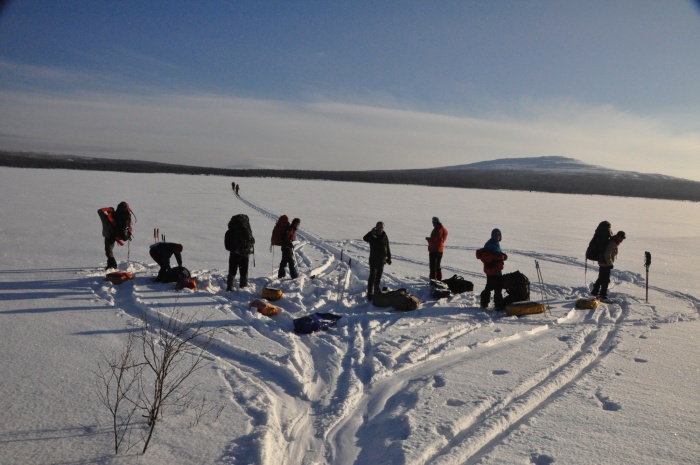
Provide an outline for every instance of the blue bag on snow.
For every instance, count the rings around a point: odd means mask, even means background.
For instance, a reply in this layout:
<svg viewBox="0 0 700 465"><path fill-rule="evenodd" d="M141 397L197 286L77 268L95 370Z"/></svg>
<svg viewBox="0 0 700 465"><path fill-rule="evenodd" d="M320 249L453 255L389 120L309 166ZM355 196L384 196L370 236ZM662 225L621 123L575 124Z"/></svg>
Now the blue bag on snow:
<svg viewBox="0 0 700 465"><path fill-rule="evenodd" d="M337 321L342 317L331 313L316 313L299 318L293 320L295 334L309 334L321 330L326 330L336 325Z"/></svg>

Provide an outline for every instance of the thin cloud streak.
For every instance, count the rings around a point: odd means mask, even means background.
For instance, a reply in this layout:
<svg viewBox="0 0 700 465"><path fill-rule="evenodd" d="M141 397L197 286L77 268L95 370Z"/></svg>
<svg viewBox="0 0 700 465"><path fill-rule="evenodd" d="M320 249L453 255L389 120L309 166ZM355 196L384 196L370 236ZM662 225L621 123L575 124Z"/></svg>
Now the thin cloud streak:
<svg viewBox="0 0 700 465"><path fill-rule="evenodd" d="M502 114L476 117L448 115L328 101L305 103L248 99L216 95L167 95L144 97L110 94L81 94L61 96L7 91L0 93L0 148L7 150L40 151L112 158L136 159L218 167L254 167L345 170L421 168L463 164L492 159L560 155L615 169L659 173L700 181L700 134L675 130L671 124L618 111L613 106L589 107L570 102L521 102L516 110ZM659 160L664 160L661 172Z"/></svg>

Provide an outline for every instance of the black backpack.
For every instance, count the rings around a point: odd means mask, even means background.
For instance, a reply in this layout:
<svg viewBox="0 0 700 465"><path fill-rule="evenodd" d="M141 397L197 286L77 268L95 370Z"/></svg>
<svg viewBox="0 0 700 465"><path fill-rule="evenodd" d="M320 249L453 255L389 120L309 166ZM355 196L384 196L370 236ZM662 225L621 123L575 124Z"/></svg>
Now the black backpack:
<svg viewBox="0 0 700 465"><path fill-rule="evenodd" d="M472 282L466 280L461 276L455 275L450 278L441 281L446 284L451 292L456 293L460 293L469 292L473 291L474 286Z"/></svg>
<svg viewBox="0 0 700 465"><path fill-rule="evenodd" d="M255 242L250 225L248 216L244 214L239 214L232 217L228 224L228 229L225 235L225 249L239 255L249 255L254 253L254 244Z"/></svg>
<svg viewBox="0 0 700 465"><path fill-rule="evenodd" d="M526 301L530 300L530 281L524 274L516 270L515 272L509 273L503 275L503 288L507 291L508 295L504 300L506 303Z"/></svg>
<svg viewBox="0 0 700 465"><path fill-rule="evenodd" d="M115 231L116 235L123 240L130 240L132 237L132 212L127 202L122 201L118 205L113 215Z"/></svg>
<svg viewBox="0 0 700 465"><path fill-rule="evenodd" d="M184 279L191 277L190 271L186 268L182 266L177 266L163 271L159 281L168 283L171 282L178 282Z"/></svg>
<svg viewBox="0 0 700 465"><path fill-rule="evenodd" d="M612 237L610 230L611 226L609 222L603 221L597 227L593 237L590 241L585 254L586 260L599 261L603 258L604 251L608 243Z"/></svg>

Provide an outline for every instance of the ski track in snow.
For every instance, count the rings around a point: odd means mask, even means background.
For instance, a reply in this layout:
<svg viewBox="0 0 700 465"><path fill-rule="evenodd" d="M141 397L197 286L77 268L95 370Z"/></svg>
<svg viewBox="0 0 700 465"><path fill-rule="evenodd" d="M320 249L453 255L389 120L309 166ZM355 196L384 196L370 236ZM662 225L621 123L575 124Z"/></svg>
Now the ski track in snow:
<svg viewBox="0 0 700 465"><path fill-rule="evenodd" d="M655 328L660 325L698 319L700 300L685 293L650 286L650 291L681 302L689 310L665 317L653 306L628 293L615 292L618 300L589 311L575 310L574 302L588 293L588 288L532 283L533 301L545 293L551 313L520 319L478 309L476 292L449 297L446 302L430 300L426 278L400 277L385 268L384 284L391 288L405 287L423 299L421 310L404 313L375 308L365 301L368 246L361 240L327 241L307 230L298 232L299 244L296 251L301 278L283 281L271 276L251 279L249 288L223 293L227 271L192 270L198 281L198 291L173 291L173 285L152 282L157 265L132 262L127 267L137 278L118 286L95 279L103 276L102 270L84 270L97 296L136 319L170 315L175 308L185 316L197 315L219 329L214 344L207 348L230 392L229 398L248 414L249 434L234 439L222 454L222 463L278 464L281 456L287 464L370 463L373 458L363 455L363 446L378 441L393 452L399 447L404 464L476 464L526 421L532 418L593 370L615 347L621 331L628 326ZM496 347L517 354L539 344L547 348L539 368L496 392L479 395L468 401L457 397L442 408L426 409L415 405L419 393L451 388L445 371L467 369ZM302 337L293 333L292 319L315 312L330 312L344 315L335 329ZM261 315L248 308L267 284L283 289L284 297L278 303L284 310L272 319ZM575 258L524 251L509 251L544 262L579 268L585 264ZM621 272L614 275L611 288L628 286L643 288L646 281L637 273ZM442 414L446 417L435 431L420 430L420 416ZM240 197L251 210L271 220L270 228L279 216ZM427 262L394 254L392 260L427 267ZM401 328L400 334L412 333L413 337L392 337L393 328ZM456 268L444 269L465 276L477 274ZM494 370L494 376L507 375L508 370ZM431 319L440 320L443 324L433 328Z"/></svg>

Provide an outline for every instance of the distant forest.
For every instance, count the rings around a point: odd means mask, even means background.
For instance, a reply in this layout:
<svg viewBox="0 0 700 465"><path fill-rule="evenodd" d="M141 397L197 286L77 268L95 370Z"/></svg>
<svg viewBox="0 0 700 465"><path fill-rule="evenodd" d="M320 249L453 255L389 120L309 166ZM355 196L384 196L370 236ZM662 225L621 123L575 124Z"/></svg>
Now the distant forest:
<svg viewBox="0 0 700 465"><path fill-rule="evenodd" d="M497 169L443 168L401 170L333 171L252 169L223 169L130 160L119 160L48 154L0 151L0 166L23 168L46 168L143 173L163 173L224 176L237 179L248 177L279 178L357 182L385 184L399 184L499 190L532 191L554 193L635 197L677 200L700 201L700 182L664 176L618 171L605 172L530 170Z"/></svg>

